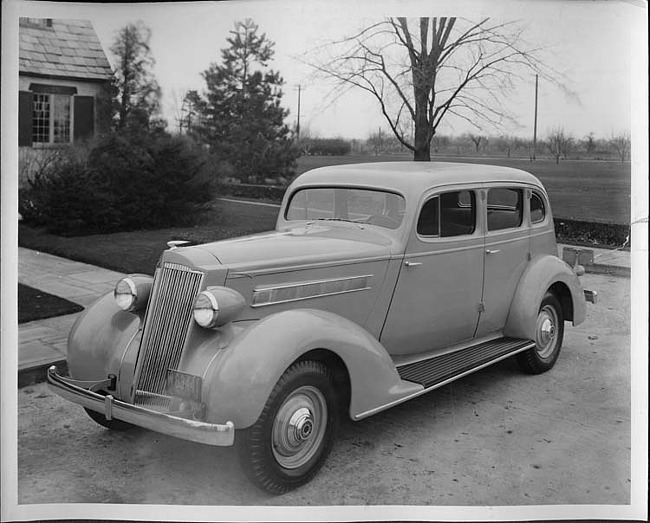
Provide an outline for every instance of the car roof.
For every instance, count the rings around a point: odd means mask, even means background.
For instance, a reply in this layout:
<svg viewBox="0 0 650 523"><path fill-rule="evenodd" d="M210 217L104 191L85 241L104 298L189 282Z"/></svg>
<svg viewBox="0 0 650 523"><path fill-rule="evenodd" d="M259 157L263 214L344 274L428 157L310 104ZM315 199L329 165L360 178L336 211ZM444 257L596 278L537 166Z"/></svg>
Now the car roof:
<svg viewBox="0 0 650 523"><path fill-rule="evenodd" d="M407 195L418 195L432 187L464 183L516 182L533 185L543 189L541 182L530 173L514 168L484 164L441 162L381 162L340 165L323 167L308 171L299 176L294 183L294 187L306 185L347 185L387 189Z"/></svg>

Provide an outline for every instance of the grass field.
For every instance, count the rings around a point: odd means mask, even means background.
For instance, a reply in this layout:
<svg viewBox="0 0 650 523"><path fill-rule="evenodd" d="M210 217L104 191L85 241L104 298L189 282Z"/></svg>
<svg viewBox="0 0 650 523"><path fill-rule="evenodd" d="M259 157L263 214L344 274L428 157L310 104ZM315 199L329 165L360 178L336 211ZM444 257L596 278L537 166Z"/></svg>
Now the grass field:
<svg viewBox="0 0 650 523"><path fill-rule="evenodd" d="M554 216L559 218L607 223L627 224L630 220L631 168L629 162L623 164L619 162L592 160L568 160L555 164L554 160L541 159L531 163L528 159L465 157L436 157L434 161L447 161L465 163L481 163L511 167L528 171L540 179L548 191ZM323 157L314 156L301 157L298 161L298 174L320 166L367 162L410 161L411 155L359 156L350 155Z"/></svg>

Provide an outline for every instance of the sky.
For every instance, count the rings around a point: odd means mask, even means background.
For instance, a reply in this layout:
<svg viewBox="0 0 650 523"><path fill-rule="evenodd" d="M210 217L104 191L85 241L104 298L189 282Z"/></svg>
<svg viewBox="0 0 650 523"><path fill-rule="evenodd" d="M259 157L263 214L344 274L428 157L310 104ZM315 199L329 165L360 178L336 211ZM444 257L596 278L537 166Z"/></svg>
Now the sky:
<svg viewBox="0 0 650 523"><path fill-rule="evenodd" d="M436 12L431 12L431 3L421 1L351 2L311 0L240 1L172 4L122 4L64 5L38 10L39 16L87 18L91 20L107 53L119 29L130 22L141 20L152 30L151 48L156 64L154 72L163 92L163 112L170 125L174 126L184 91L191 89L203 90L205 85L200 73L217 60L235 21L251 17L275 44L275 57L271 67L280 72L285 81L283 104L291 112L286 122L295 126L298 101L297 85L301 85L301 127L320 137L365 138L380 128L389 131L376 102L368 93L353 91L332 103L332 84L314 78L313 70L299 60L303 54L328 41L349 35L372 22L391 15L459 15L475 21L489 15L496 21L517 21L525 26L524 38L532 44L545 47L544 62L564 76L563 82L577 97L568 96L554 85L540 81L538 109L538 135L542 136L554 127L563 127L579 139L591 133L604 138L621 131L629 131L631 122L632 50L643 19L640 8L628 1L547 1L533 0L481 2L436 2ZM534 76L517 83L514 92L508 94L507 106L518 125L483 129L484 134L532 135L534 115ZM462 121L449 119L439 131L448 134L459 134L477 129Z"/></svg>
<svg viewBox="0 0 650 523"><path fill-rule="evenodd" d="M524 38L533 45L545 47L544 63L563 75L563 84L578 96L569 96L552 84L540 82L538 109L538 135L542 136L553 128L563 127L579 139L592 132L598 137L606 138L621 131L629 131L631 123L632 50L643 20L640 8L630 1L551 1L531 0L482 2L466 1L457 2L437 1L435 12L431 12L431 3L418 0L369 1L280 0L240 1L169 4L126 4L60 5L46 9L38 6L38 16L87 18L91 20L107 53L119 29L140 19L152 30L151 49L156 63L154 72L163 92L163 114L171 125L175 125L183 94L189 89L204 90L205 84L200 73L217 60L235 21L251 17L275 44L275 56L271 67L280 72L285 81L283 104L290 112L287 123L295 126L298 101L298 84L301 88L301 128L317 136L326 137L365 138L380 128L389 131L376 102L368 93L353 91L334 101L332 84L314 78L313 70L300 61L303 54L331 40L346 36L386 16L458 15L474 20L489 16L496 21L516 21L526 28ZM522 79L508 96L507 106L518 125L499 128L483 127L483 134L532 135L534 115L534 77L531 73L530 78ZM477 130L465 122L449 118L439 132L456 135Z"/></svg>

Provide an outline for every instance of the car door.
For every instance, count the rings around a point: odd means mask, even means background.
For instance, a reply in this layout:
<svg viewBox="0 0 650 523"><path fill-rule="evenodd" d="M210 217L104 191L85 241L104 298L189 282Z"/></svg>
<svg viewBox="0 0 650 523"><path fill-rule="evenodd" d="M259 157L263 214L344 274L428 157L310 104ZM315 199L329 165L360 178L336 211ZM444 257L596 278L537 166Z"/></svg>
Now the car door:
<svg viewBox="0 0 650 523"><path fill-rule="evenodd" d="M482 311L476 336L479 337L503 330L513 296L520 278L529 260L529 233L525 217L527 190L523 187L503 185L487 186L482 198L485 221L485 270L482 304Z"/></svg>
<svg viewBox="0 0 650 523"><path fill-rule="evenodd" d="M477 226L477 194L476 190L459 189L440 191L430 194L423 200L407 245L406 252L385 324L379 339L391 355L400 356L428 351L441 351L451 345L473 337L477 326L483 281L484 241L480 230Z"/></svg>

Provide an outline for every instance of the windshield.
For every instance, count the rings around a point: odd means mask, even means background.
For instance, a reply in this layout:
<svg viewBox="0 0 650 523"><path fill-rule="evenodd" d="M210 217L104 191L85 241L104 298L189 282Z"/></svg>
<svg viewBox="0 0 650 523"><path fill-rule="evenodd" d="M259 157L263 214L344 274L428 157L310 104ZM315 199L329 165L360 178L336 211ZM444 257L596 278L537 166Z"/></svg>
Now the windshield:
<svg viewBox="0 0 650 523"><path fill-rule="evenodd" d="M295 220L338 220L369 224L391 229L397 229L402 223L405 207L404 198L397 194L380 190L333 187L299 189L292 197L286 211L285 218L290 221Z"/></svg>

